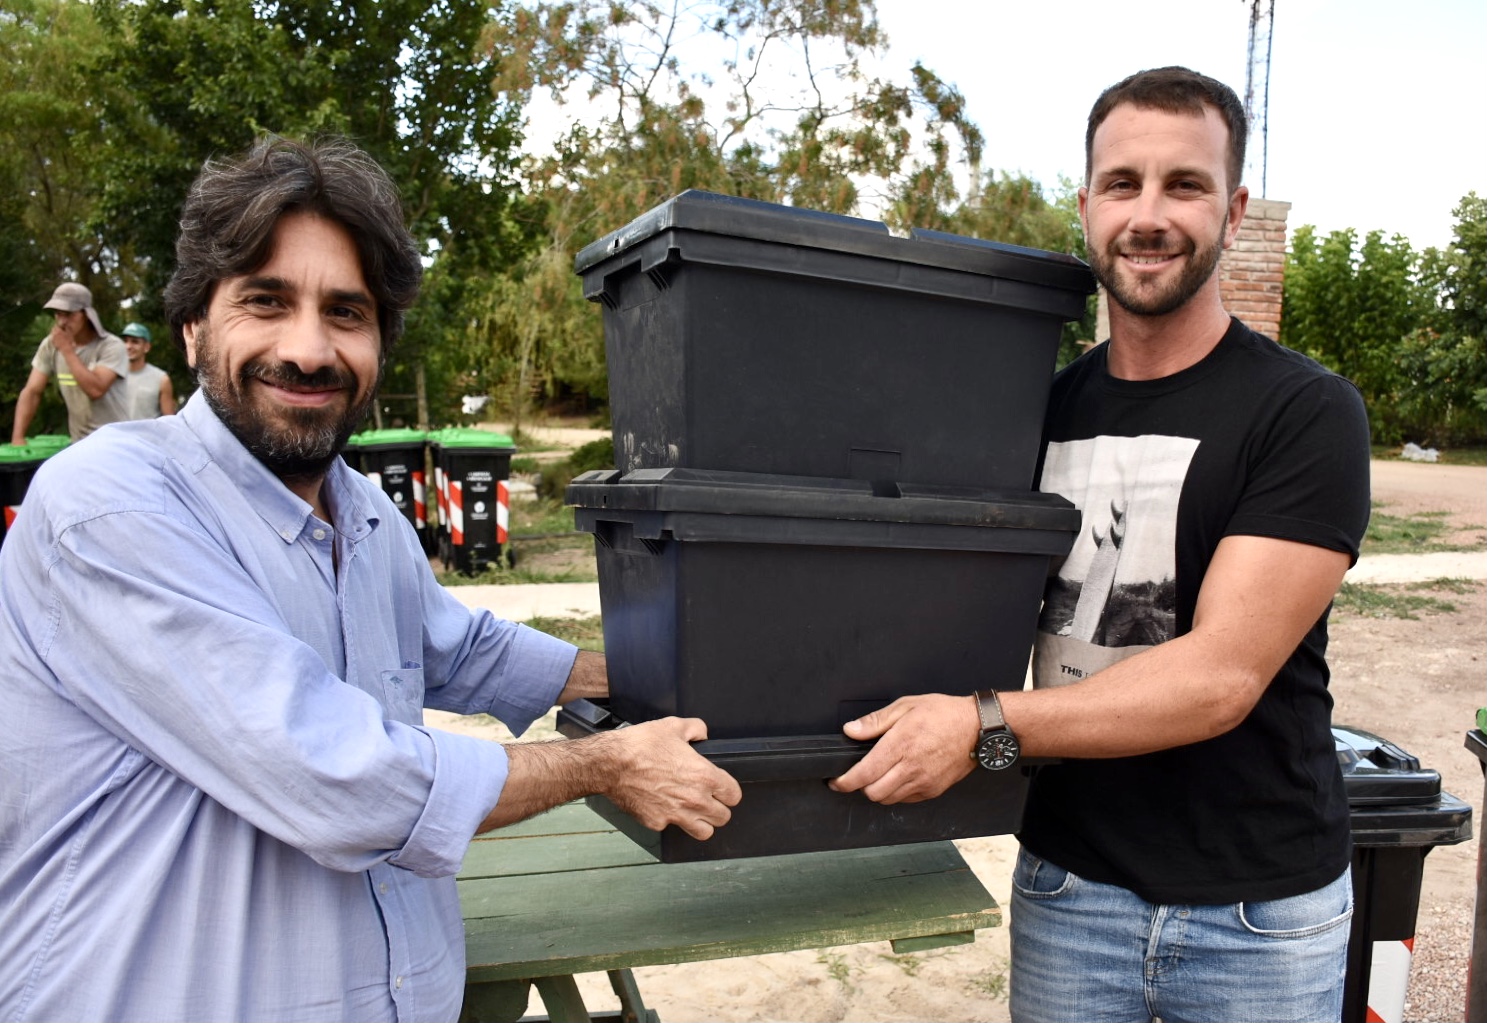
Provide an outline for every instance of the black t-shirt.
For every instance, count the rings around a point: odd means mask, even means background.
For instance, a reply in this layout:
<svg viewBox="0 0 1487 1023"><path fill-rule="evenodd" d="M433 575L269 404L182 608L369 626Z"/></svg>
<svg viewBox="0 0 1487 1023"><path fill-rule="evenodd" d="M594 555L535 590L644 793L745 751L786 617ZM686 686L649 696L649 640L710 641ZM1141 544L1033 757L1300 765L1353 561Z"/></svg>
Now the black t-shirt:
<svg viewBox="0 0 1487 1023"><path fill-rule="evenodd" d="M1035 685L1069 684L1142 650L1190 631L1197 596L1216 547L1225 535L1264 535L1357 554L1369 513L1369 435L1362 399L1353 384L1233 320L1220 344L1198 364L1161 380L1127 381L1109 376L1106 344L1093 349L1056 376L1050 400L1039 489L1068 497L1083 514L1082 532L1047 588L1035 655ZM1020 840L1034 854L1093 881L1121 885L1156 903L1214 903L1281 898L1313 890L1340 875L1350 858L1349 811L1331 732L1325 613L1276 676L1246 720L1226 735L1134 758L1065 761L1037 772Z"/></svg>

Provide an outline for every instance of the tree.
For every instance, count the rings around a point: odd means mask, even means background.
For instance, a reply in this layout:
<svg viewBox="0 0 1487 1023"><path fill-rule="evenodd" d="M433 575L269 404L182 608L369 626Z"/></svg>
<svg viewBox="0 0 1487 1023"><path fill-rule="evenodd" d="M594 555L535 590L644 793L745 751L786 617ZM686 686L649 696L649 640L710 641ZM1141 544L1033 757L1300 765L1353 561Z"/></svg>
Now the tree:
<svg viewBox="0 0 1487 1023"><path fill-rule="evenodd" d="M1419 326L1431 300L1427 289L1422 286L1418 271L1419 257L1401 235L1385 239L1381 231L1370 232L1360 246L1352 228L1333 232L1319 242L1310 224L1296 230L1287 259L1280 342L1314 358L1358 385L1367 403L1375 441L1397 444L1411 428L1403 413L1402 395L1407 383L1397 363L1402 340Z"/></svg>
<svg viewBox="0 0 1487 1023"><path fill-rule="evenodd" d="M1445 250L1427 249L1421 259L1421 278L1436 301L1422 325L1405 339L1400 357L1401 368L1411 383L1404 397L1404 415L1422 425L1418 433L1424 441L1441 444L1480 443L1487 439L1487 200L1471 192L1455 208L1454 240Z"/></svg>
<svg viewBox="0 0 1487 1023"><path fill-rule="evenodd" d="M89 68L106 47L88 5L71 0L9 0L0 16L0 214L0 409L8 423L12 404L28 374L31 357L50 324L41 307L57 283L70 280L88 285L107 325L115 326L120 303L131 295L137 282L128 241L97 230L94 224L103 119L100 115L101 85L90 78ZM60 402L50 390L34 422L36 432L54 432L66 418Z"/></svg>
<svg viewBox="0 0 1487 1023"><path fill-rule="evenodd" d="M373 155L401 186L411 229L434 267L442 266L445 286L409 316L405 341L389 362L384 395L410 394L429 350L437 347L464 298L460 282L496 272L520 255L524 240L508 214L518 111L489 88L499 55L479 45L492 9L484 0L327 0L317 4L247 0L98 0L97 11L110 43L110 53L93 70L111 86L108 121L130 129L109 131L98 216L117 233L134 239L148 278L140 306L158 320L160 292L173 269L177 214L189 186L206 157L238 153L266 133L302 138L330 132L347 135ZM397 410L410 421L416 415L411 401Z"/></svg>
<svg viewBox="0 0 1487 1023"><path fill-rule="evenodd" d="M603 344L598 315L584 301L571 267L577 250L686 188L695 188L851 215L876 207L894 227L950 225L944 212L961 204L956 172L962 167L977 190L956 225L992 224L997 203L1021 202L1050 218L1026 235L1070 240L1034 183L980 176L984 139L966 115L964 96L921 64L912 67L908 86L866 74L862 57L886 45L869 0L695 0L670 4L569 0L516 8L492 25L491 48L510 53L496 86L526 103L542 89L564 111L581 102L584 113L549 153L524 166L529 201L520 208L544 232L545 242L507 282L487 282L487 310L469 340L505 354L487 365L515 372L514 381L486 378L490 390L508 395L516 415L534 386L550 396L571 388L592 399L604 398Z"/></svg>
<svg viewBox="0 0 1487 1023"><path fill-rule="evenodd" d="M1319 240L1309 224L1295 231L1287 261L1280 341L1313 357L1357 383L1367 402L1375 442L1395 444L1408 440L1440 444L1482 441L1487 429L1487 243L1487 204L1472 192L1456 208L1455 242L1444 251L1429 249L1418 255L1401 236L1385 239L1381 232L1371 232L1360 245L1353 230L1336 231Z"/></svg>

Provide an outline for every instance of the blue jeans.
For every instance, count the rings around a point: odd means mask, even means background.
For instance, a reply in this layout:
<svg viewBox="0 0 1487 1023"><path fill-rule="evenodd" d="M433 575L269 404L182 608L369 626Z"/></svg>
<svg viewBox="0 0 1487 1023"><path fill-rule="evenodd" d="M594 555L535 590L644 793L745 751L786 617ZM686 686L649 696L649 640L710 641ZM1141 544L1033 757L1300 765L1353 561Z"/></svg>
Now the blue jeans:
<svg viewBox="0 0 1487 1023"><path fill-rule="evenodd" d="M1312 893L1278 900L1220 905L1153 905L1124 888L1088 881L1021 850L1012 878L1010 1011L1013 1023L1146 1023L1155 1018L1167 1023L1235 1023L1340 1020L1352 904L1351 872Z"/></svg>

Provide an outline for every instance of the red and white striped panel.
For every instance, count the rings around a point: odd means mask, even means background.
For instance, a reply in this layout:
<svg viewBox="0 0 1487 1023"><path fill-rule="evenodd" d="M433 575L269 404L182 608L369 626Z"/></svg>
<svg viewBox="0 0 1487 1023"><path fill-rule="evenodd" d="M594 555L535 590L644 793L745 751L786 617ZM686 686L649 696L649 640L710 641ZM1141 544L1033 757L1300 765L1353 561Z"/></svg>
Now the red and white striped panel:
<svg viewBox="0 0 1487 1023"><path fill-rule="evenodd" d="M496 542L504 547L508 542L509 512L510 502L508 484L504 481L498 481L496 485L497 504L496 511Z"/></svg>
<svg viewBox="0 0 1487 1023"><path fill-rule="evenodd" d="M1405 1002L1412 957L1413 937L1403 940L1377 941L1373 943L1371 971L1365 1019L1370 1023L1403 1023Z"/></svg>
<svg viewBox="0 0 1487 1023"><path fill-rule="evenodd" d="M448 484L448 504L450 537L453 545L461 547L464 543L463 485L461 480L449 479Z"/></svg>
<svg viewBox="0 0 1487 1023"><path fill-rule="evenodd" d="M416 470L412 475L413 502L415 526L422 531L427 525L426 491L424 473Z"/></svg>

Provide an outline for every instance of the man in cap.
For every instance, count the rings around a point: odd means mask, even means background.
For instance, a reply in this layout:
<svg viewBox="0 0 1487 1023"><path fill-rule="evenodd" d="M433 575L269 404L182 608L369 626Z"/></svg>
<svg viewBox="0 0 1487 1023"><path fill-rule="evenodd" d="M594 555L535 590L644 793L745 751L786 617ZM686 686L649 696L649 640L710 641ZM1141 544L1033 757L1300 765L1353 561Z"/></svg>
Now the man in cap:
<svg viewBox="0 0 1487 1023"><path fill-rule="evenodd" d="M464 934L455 878L472 836L590 793L603 793L654 829L675 824L702 840L728 820L741 788L688 744L707 735L701 720L665 718L577 740L504 744L424 727L423 708L494 715L519 734L558 702L608 693L604 657L462 604L435 580L416 531L377 485L345 464L338 452L373 402L385 362L418 291L422 267L395 185L368 155L339 139L306 146L271 138L237 159L208 162L183 205L176 271L164 294L167 316L200 386L178 415L120 424L42 464L0 555L0 743L0 963L0 1018L34 1020L456 1020L465 982Z"/></svg>
<svg viewBox="0 0 1487 1023"><path fill-rule="evenodd" d="M176 405L170 376L163 370L147 362L146 358L152 344L152 334L143 323L132 322L123 327L122 336L129 355L129 374L127 379L129 391L129 419L147 419L176 413Z"/></svg>
<svg viewBox="0 0 1487 1023"><path fill-rule="evenodd" d="M54 327L33 356L31 373L17 400L12 431L12 444L23 445L49 379L55 375L68 412L68 429L74 442L105 424L129 419L126 379L130 356L120 339L105 330L93 305L90 289L78 283L70 282L59 285L44 307L54 313Z"/></svg>

